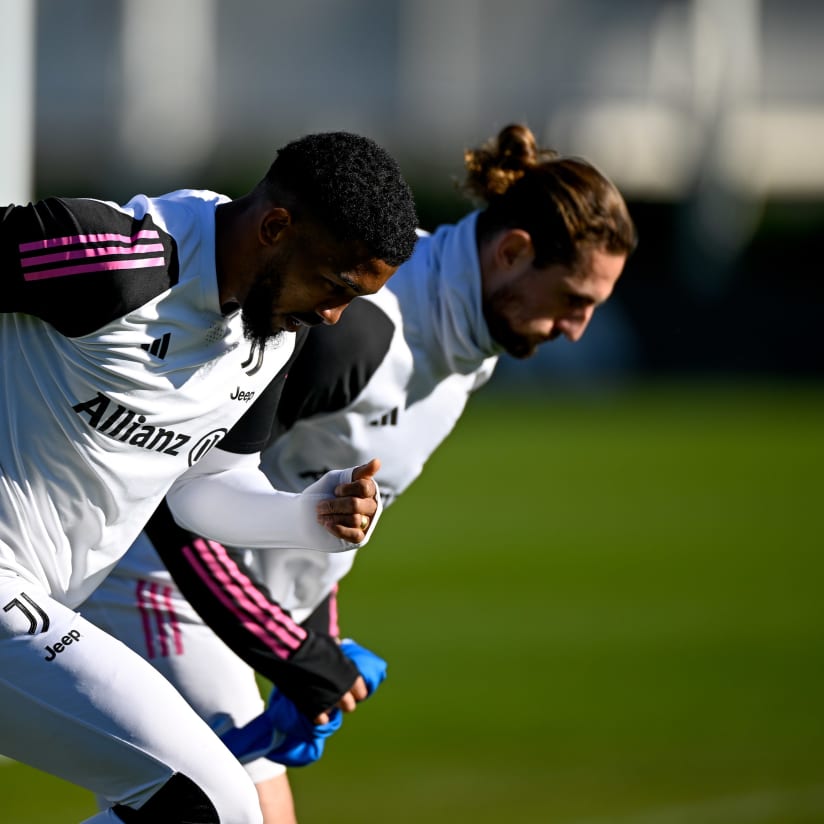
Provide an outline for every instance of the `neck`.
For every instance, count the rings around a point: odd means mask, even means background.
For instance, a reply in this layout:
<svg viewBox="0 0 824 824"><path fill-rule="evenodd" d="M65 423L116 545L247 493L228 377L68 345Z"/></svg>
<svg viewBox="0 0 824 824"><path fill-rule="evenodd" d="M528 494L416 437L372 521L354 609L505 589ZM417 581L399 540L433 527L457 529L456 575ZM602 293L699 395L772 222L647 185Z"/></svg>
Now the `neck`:
<svg viewBox="0 0 824 824"><path fill-rule="evenodd" d="M230 307L238 305L242 302L240 275L243 270L244 253L239 228L242 222L241 217L246 209L245 197L217 206L215 217L215 266L220 303L222 307Z"/></svg>

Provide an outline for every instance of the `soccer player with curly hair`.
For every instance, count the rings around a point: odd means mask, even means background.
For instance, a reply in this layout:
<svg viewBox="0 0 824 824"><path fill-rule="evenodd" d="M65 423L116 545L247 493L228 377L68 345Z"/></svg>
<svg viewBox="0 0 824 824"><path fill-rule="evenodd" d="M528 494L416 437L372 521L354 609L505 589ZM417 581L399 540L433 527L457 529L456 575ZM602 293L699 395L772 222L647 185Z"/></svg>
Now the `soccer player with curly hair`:
<svg viewBox="0 0 824 824"><path fill-rule="evenodd" d="M377 292L413 250L417 220L413 198L393 157L367 137L336 132L305 136L281 148L264 179L236 201L211 191L181 190L157 197L137 196L124 205L99 200L56 198L0 209L2 399L0 442L0 753L95 791L108 807L90 821L179 824L259 824L262 818L253 782L209 727L155 668L77 611L129 547L164 496L179 522L210 535L218 522L233 527L223 536L241 544L322 549L332 552L363 545L379 513L379 495L373 477L378 462L333 472L301 494L274 490L259 470L256 450L269 434L286 364L304 327L335 324L352 299ZM238 453L219 449L228 434L244 445Z"/></svg>

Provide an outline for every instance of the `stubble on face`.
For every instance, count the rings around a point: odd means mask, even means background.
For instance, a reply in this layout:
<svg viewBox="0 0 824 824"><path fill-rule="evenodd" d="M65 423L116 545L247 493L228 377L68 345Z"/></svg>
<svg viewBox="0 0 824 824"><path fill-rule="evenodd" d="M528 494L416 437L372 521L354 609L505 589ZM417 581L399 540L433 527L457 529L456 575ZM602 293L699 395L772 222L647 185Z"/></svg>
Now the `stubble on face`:
<svg viewBox="0 0 824 824"><path fill-rule="evenodd" d="M545 338L540 338L520 332L516 328L522 313L524 300L523 295L509 284L502 286L485 301L484 314L492 338L511 356L518 359L526 359L534 355L540 343L544 342ZM558 336L555 332L550 339Z"/></svg>
<svg viewBox="0 0 824 824"><path fill-rule="evenodd" d="M278 338L284 329L274 323L275 309L280 303L283 290L283 275L277 266L269 266L259 271L241 308L241 318L245 337L263 347L268 341Z"/></svg>

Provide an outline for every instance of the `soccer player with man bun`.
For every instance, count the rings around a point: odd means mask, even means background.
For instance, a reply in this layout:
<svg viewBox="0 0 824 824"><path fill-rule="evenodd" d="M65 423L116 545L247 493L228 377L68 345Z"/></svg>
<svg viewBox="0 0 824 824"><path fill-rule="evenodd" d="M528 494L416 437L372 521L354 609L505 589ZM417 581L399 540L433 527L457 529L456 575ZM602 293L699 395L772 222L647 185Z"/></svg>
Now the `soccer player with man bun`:
<svg viewBox="0 0 824 824"><path fill-rule="evenodd" d="M376 453L383 462L377 475L385 505L391 503L420 475L427 460L453 429L471 395L488 381L500 356L529 357L539 345L562 336L576 342L584 333L596 308L608 299L637 241L634 225L618 189L590 163L539 147L530 129L516 123L482 146L465 152L466 192L484 205L457 222L420 235L414 253L382 291L354 302L336 327L312 329L289 371L277 413L278 434L263 453L263 469L276 487L300 490L329 467L361 462ZM150 659L176 684L205 718L222 729L232 722L241 726L259 699L253 669L268 677L311 717L329 701L319 700L340 678L349 679L345 662L324 661L309 651L323 647L322 636L338 637L335 601L336 582L350 569L356 550L334 554L231 549L180 530L166 518L156 518L89 605L117 635ZM249 765L263 800L267 824L295 821L287 780L277 765L259 758ZM178 562L180 546L199 543L218 561L216 576L230 576L262 622L217 595L218 586ZM144 596L138 606L133 593L154 586L169 596L168 609L153 610ZM183 640L180 650L157 651L170 632L169 615L179 616ZM204 661L219 662L220 678L204 678ZM179 591L152 548L152 542L174 574ZM206 634L201 614L223 640ZM148 613L162 622L146 626Z"/></svg>
<svg viewBox="0 0 824 824"><path fill-rule="evenodd" d="M373 476L378 462L332 472L301 493L275 491L259 471L256 450L268 437L284 371L302 327L335 323L353 298L379 290L413 249L417 221L412 196L393 158L368 138L339 132L305 136L282 147L262 181L236 201L210 191L183 190L157 197L136 196L124 205L91 199L56 198L0 209L2 395L0 430L0 753L93 790L107 807L89 821L165 824L257 824L263 819L253 782L210 728L152 666L88 619L80 606L124 554L164 496L176 519L194 528L240 543L337 551L362 545L381 505ZM243 448L233 453L219 447L227 434Z"/></svg>

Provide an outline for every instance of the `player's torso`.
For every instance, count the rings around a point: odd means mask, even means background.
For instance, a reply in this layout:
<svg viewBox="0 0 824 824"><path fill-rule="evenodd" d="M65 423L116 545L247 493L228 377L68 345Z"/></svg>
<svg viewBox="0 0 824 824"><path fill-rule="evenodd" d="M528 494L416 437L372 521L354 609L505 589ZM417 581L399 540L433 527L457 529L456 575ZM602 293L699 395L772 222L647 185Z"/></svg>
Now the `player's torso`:
<svg viewBox="0 0 824 824"><path fill-rule="evenodd" d="M468 374L444 374L439 366L431 363L425 347L409 329L396 296L385 287L378 293L363 299L379 307L394 323L394 332L386 355L352 403L341 409L319 414L297 421L289 432L265 450L262 467L274 484L281 489L300 490L326 470L340 466L354 465L376 457L381 458L382 466L377 478L386 504L403 491L421 472L425 462L453 429L472 393L490 378L497 358L480 359L476 370Z"/></svg>
<svg viewBox="0 0 824 824"><path fill-rule="evenodd" d="M1 424L0 447L4 472L0 532L0 563L19 564L69 603L123 553L172 482L209 450L233 425L290 356L294 335L287 335L264 351L244 338L239 316L224 317L216 307L205 308L200 278L191 278L89 335L67 339L44 322L25 314L4 315L0 321L0 346L4 354L3 392L8 401Z"/></svg>
<svg viewBox="0 0 824 824"><path fill-rule="evenodd" d="M389 504L419 476L427 460L452 431L473 392L491 377L497 359L493 357L480 362L476 371L466 374L447 374L429 362L425 347L417 344L415 334L404 335L400 309L396 297L387 289L365 299L381 307L396 325L392 341L383 361L351 404L342 409L298 420L288 432L265 450L261 466L275 487L299 491L329 468L361 464L376 456L382 461L377 478L385 505ZM350 569L357 551L334 553L309 553L292 550L247 550L242 557L266 584L274 598L299 621L305 619Z"/></svg>

